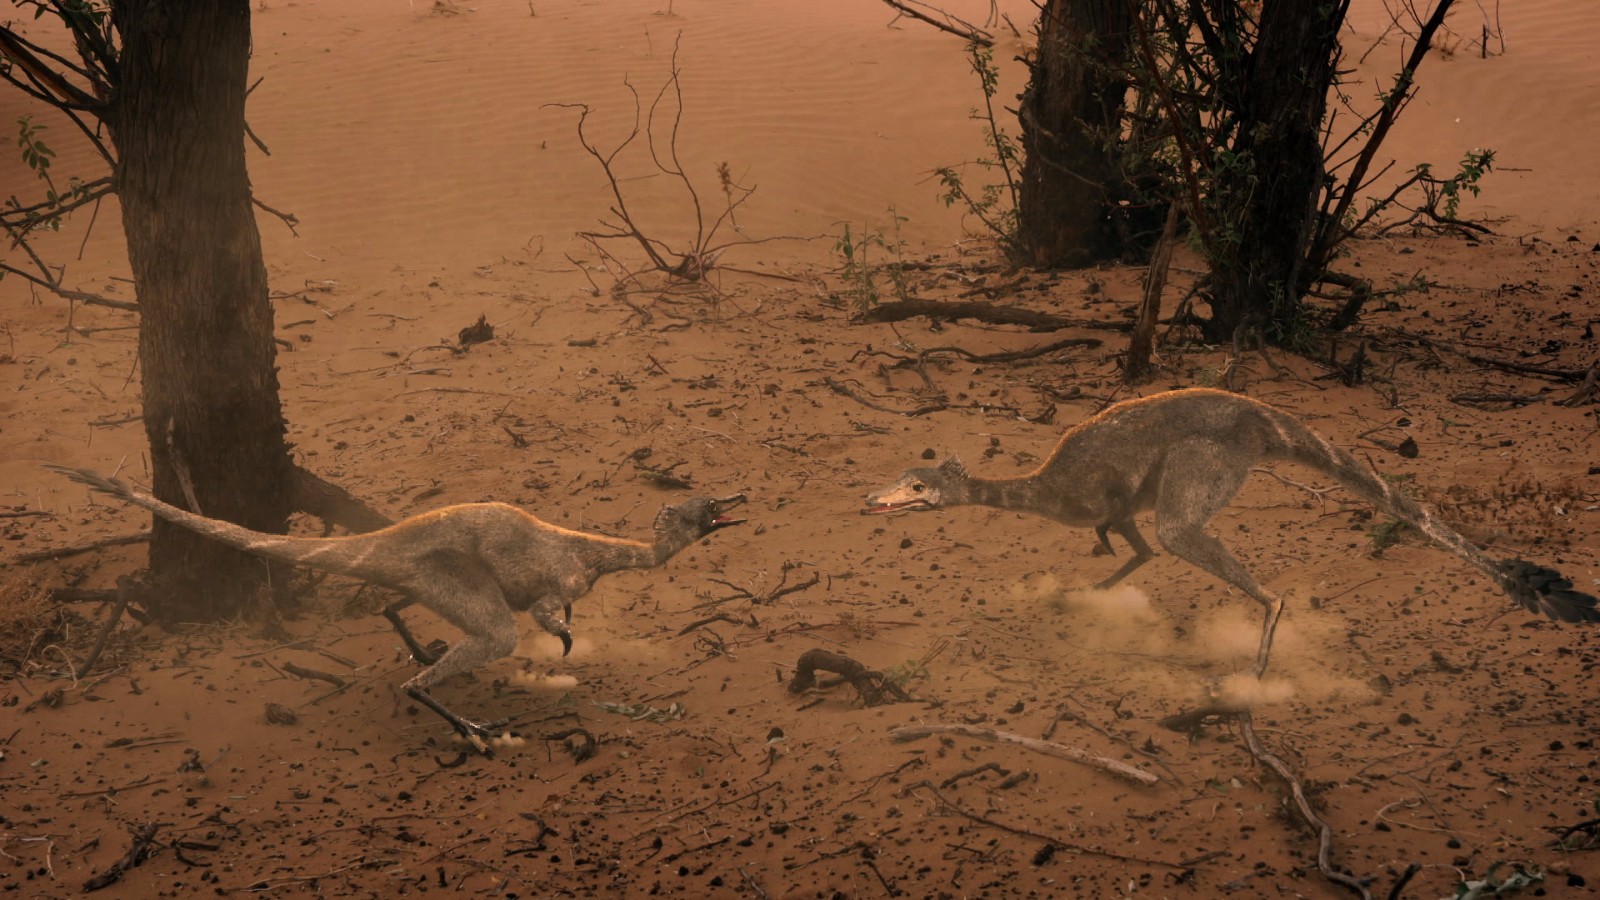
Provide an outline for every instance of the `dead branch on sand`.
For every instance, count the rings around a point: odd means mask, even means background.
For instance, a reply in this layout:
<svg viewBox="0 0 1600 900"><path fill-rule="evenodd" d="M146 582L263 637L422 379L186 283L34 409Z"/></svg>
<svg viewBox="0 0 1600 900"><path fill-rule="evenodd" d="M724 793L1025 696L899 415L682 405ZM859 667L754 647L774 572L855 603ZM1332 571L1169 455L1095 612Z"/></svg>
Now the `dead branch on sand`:
<svg viewBox="0 0 1600 900"><path fill-rule="evenodd" d="M788 582L790 572L805 565L791 561L785 561L782 566L778 583L770 590L760 591L736 584L725 579L709 578L711 582L722 585L736 592L732 595L700 604L695 608L700 609L713 607L732 601L747 600L753 605L768 606L785 596L805 590L821 583L821 573L813 571L810 578L792 584Z"/></svg>
<svg viewBox="0 0 1600 900"><path fill-rule="evenodd" d="M901 17L909 17L925 22L940 30L962 38L972 44L987 48L993 46L994 40L990 33L943 10L916 0L882 0L897 12L896 21Z"/></svg>
<svg viewBox="0 0 1600 900"><path fill-rule="evenodd" d="M942 399L935 402L908 409L898 409L878 403L867 397L860 391L829 376L825 376L822 383L836 393L854 400L866 407L877 411L910 417L916 417L946 410L963 409L976 409L988 413L1020 414L1021 410L1009 406L977 402L962 404L952 404Z"/></svg>
<svg viewBox="0 0 1600 900"><path fill-rule="evenodd" d="M1039 740L1008 732L962 724L937 724L931 725L897 727L890 732L891 739L897 742L905 742L936 734L955 734L994 742L1015 744L1038 753L1091 766L1140 784L1151 785L1159 783L1159 777L1147 771L1120 761L1099 756L1077 748L1049 741Z"/></svg>
<svg viewBox="0 0 1600 900"><path fill-rule="evenodd" d="M894 322L921 316L936 320L949 321L970 319L990 324L1007 324L1022 325L1033 331L1052 331L1067 328L1080 328L1119 331L1130 331L1132 323L1113 322L1065 317L1012 306L998 305L982 301L941 301L921 299L911 299L877 304L854 320L858 323L877 323Z"/></svg>
<svg viewBox="0 0 1600 900"><path fill-rule="evenodd" d="M1251 755L1269 768L1289 787L1295 810L1318 835L1317 867L1327 880L1353 890L1365 900L1370 900L1371 896L1365 885L1365 881L1335 869L1332 864L1332 829L1313 808L1300 778L1288 764L1263 746L1255 732L1251 715L1247 710L1233 714Z"/></svg>
<svg viewBox="0 0 1600 900"><path fill-rule="evenodd" d="M112 537L63 547L47 549L21 554L13 559L12 563L28 563L61 558L115 546L146 542L151 538L148 530L134 534Z"/></svg>
<svg viewBox="0 0 1600 900"><path fill-rule="evenodd" d="M955 345L933 347L922 350L915 357L878 350L862 350L852 354L849 361L853 362L861 356L883 356L894 360L887 368L922 368L930 358L936 355L950 355L969 362L984 364L1017 362L1031 360L1062 350L1077 347L1097 348L1104 343L1098 338L1069 338L1020 350L980 354Z"/></svg>
<svg viewBox="0 0 1600 900"><path fill-rule="evenodd" d="M159 823L149 823L132 827L133 841L128 852L105 871L87 880L82 887L83 892L93 892L109 886L120 880L126 871L139 865L149 856L155 835L160 827Z"/></svg>
<svg viewBox="0 0 1600 900"><path fill-rule="evenodd" d="M986 817L967 810L945 797L927 780L908 786L899 793L903 796L918 790L926 790L943 807L959 814L972 821L1020 836L1044 841L1047 847L1053 847L1077 853L1180 870L1190 868L1194 863L1175 863L1152 858L1138 857L1066 841Z"/></svg>
<svg viewBox="0 0 1600 900"><path fill-rule="evenodd" d="M725 202L723 210L707 222L708 212L693 181L687 174L679 154L678 143L684 106L678 55L678 41L674 42L669 74L647 109L641 104L638 90L629 82L623 81L634 99L634 122L627 136L610 151L601 151L584 130L592 108L582 103L552 103L546 107L579 110L576 129L579 145L600 165L614 200L609 210L613 219L601 219L599 230L577 232L577 236L589 244L616 280L610 292L620 296L647 271L665 275L669 283L702 284L724 252L731 247L802 238L783 236L756 239L748 238L719 242L716 237L725 224L738 231L735 213L757 190L737 183L725 161L716 168ZM643 229L622 191L615 160L643 135L655 170L677 181L687 195L694 221L694 234L686 249L679 249ZM614 241L638 245L648 265L641 273L623 261L607 247ZM668 115L662 104L671 97L671 121L663 138L657 138L656 118Z"/></svg>
<svg viewBox="0 0 1600 900"><path fill-rule="evenodd" d="M1600 402L1600 361L1592 363L1584 378L1583 382L1570 396L1557 401L1557 405L1565 407L1574 407L1591 403Z"/></svg>
<svg viewBox="0 0 1600 900"><path fill-rule="evenodd" d="M858 691L865 706L883 705L888 703L910 701L910 697L901 687L881 673L867 669L864 665L842 654L815 649L803 653L797 663L796 672L788 687L789 692L799 694L817 685L815 673L819 670L833 672L842 676Z"/></svg>

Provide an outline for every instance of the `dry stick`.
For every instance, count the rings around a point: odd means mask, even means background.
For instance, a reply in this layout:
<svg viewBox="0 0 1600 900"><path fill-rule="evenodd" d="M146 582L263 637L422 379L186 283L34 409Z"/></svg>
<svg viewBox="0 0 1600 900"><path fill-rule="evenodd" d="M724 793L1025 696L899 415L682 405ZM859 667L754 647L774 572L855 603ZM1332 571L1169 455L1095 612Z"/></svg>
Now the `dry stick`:
<svg viewBox="0 0 1600 900"><path fill-rule="evenodd" d="M958 346L942 346L925 349L915 357L911 357L878 350L862 350L852 354L851 361L860 356L885 356L895 361L890 368L922 367L934 354L950 354L974 363L1002 363L1023 361L1043 356L1056 351L1074 347L1100 347L1104 342L1096 338L1069 338L1016 351L1007 351L985 354L975 353Z"/></svg>
<svg viewBox="0 0 1600 900"><path fill-rule="evenodd" d="M1600 361L1596 361L1590 367L1582 383L1573 394L1561 400L1557 401L1557 405L1565 407L1575 407L1600 400Z"/></svg>
<svg viewBox="0 0 1600 900"><path fill-rule="evenodd" d="M1371 900L1371 895L1363 881L1334 869L1331 861L1332 847L1332 829L1312 807L1301 780L1286 762L1266 749L1256 734L1251 713L1247 708L1232 712L1249 752L1258 760L1270 768L1289 788L1297 811L1305 822L1318 834L1317 867L1327 880L1351 889L1365 900ZM1260 678L1269 659L1278 618L1276 614L1269 614L1263 626L1262 642L1255 675Z"/></svg>
<svg viewBox="0 0 1600 900"><path fill-rule="evenodd" d="M1366 224L1382 207L1376 207L1352 223L1347 223L1347 215L1354 201L1365 186L1363 182L1388 132L1409 101L1415 84L1415 74L1431 48L1433 35L1442 24L1454 0L1441 0L1416 37L1410 55L1375 119L1362 122L1362 129L1371 124L1368 140L1357 156L1346 184L1348 189L1339 194L1336 204L1323 218L1325 224L1313 238L1309 260L1325 263L1331 260L1333 249Z"/></svg>
<svg viewBox="0 0 1600 900"><path fill-rule="evenodd" d="M109 886L117 882L127 870L137 866L146 859L155 835L160 826L155 823L147 823L136 827L133 832L134 842L125 856L103 872L87 880L82 887L83 892L92 892Z"/></svg>
<svg viewBox="0 0 1600 900"><path fill-rule="evenodd" d="M1254 729L1251 715L1247 710L1234 713L1242 737L1252 755L1275 772L1288 786L1297 811L1303 819L1318 835L1317 867L1327 880L1351 889L1365 900L1370 900L1371 895L1362 881L1335 869L1331 863L1332 843L1332 829L1312 808L1301 781L1289 765L1262 745Z"/></svg>
<svg viewBox="0 0 1600 900"><path fill-rule="evenodd" d="M129 604L131 591L128 577L118 577L116 590L117 600L104 623L90 652L78 668L79 677L87 677L98 662L118 622Z"/></svg>
<svg viewBox="0 0 1600 900"><path fill-rule="evenodd" d="M714 615L697 620L681 628L676 636L682 636L698 628L720 621L740 626L749 627L751 623L727 613L719 613Z"/></svg>
<svg viewBox="0 0 1600 900"><path fill-rule="evenodd" d="M1040 738L1047 741L1052 737L1058 722L1065 720L1071 720L1098 733L1107 739L1125 746L1149 760L1164 770L1174 782L1181 784L1183 780L1176 771L1155 753L1133 744L1130 740L1114 734L1083 716L1065 707L1058 707L1055 716L1046 732Z"/></svg>
<svg viewBox="0 0 1600 900"><path fill-rule="evenodd" d="M990 771L997 773L1002 778L1006 778L1012 775L1010 771L991 761L982 765L958 772L945 779L939 786L943 788L951 788L960 781Z"/></svg>
<svg viewBox="0 0 1600 900"><path fill-rule="evenodd" d="M1025 326L1034 331L1049 331L1072 328L1124 331L1131 329L1129 324L1066 317L1010 306L998 306L984 301L963 301L959 302L911 299L878 304L855 320L860 323L880 323L895 322L920 316L943 320L971 319L990 324L1011 324Z"/></svg>
<svg viewBox="0 0 1600 900"><path fill-rule="evenodd" d="M889 736L896 742L904 742L936 734L956 734L1001 743L1012 743L1045 755L1089 765L1141 784L1152 785L1159 783L1159 777L1147 771L1120 761L1098 756L1067 745L1030 738L1012 733L962 724L935 724L937 725L904 726L893 729Z"/></svg>
<svg viewBox="0 0 1600 900"><path fill-rule="evenodd" d="M303 679L323 681L332 684L338 688L344 688L347 684L345 680L333 674L300 666L292 662L283 664L282 669L287 673Z"/></svg>
<svg viewBox="0 0 1600 900"><path fill-rule="evenodd" d="M19 555L12 560L13 563L24 563L55 559L115 546L146 542L150 540L150 531L145 531L135 534L115 537L64 547L31 552Z"/></svg>
<svg viewBox="0 0 1600 900"><path fill-rule="evenodd" d="M1136 383L1147 379L1152 371L1151 357L1153 352L1154 332L1159 316L1161 294L1165 286L1172 255L1177 223L1178 206L1173 202L1169 207L1162 234L1152 256L1137 320L1131 334L1124 370L1124 380L1129 383Z"/></svg>
<svg viewBox="0 0 1600 900"><path fill-rule="evenodd" d="M738 870L761 900L767 900L768 896L759 883L742 865Z"/></svg>
<svg viewBox="0 0 1600 900"><path fill-rule="evenodd" d="M877 411L910 417L915 417L949 409L949 404L944 402L929 404L909 409L897 409L877 403L864 396L859 392L827 375L823 381L833 391L856 401L864 406Z"/></svg>
<svg viewBox="0 0 1600 900"><path fill-rule="evenodd" d="M991 819L965 809L942 795L929 781L923 781L909 786L902 791L902 795L917 789L926 789L941 805L973 821L1014 834L1039 840L1068 851L1134 863L1164 867L1177 870L1187 869L1193 866L1151 858L1133 856L1074 843Z"/></svg>
<svg viewBox="0 0 1600 900"><path fill-rule="evenodd" d="M165 783L170 779L164 778L153 779L147 775L137 781L124 785L98 789L89 791L69 792L56 795L58 799L77 799L86 797L113 796L123 792L145 787L152 787Z"/></svg>
<svg viewBox="0 0 1600 900"><path fill-rule="evenodd" d="M936 10L945 20L941 21L909 5L927 6L914 0L882 0L889 6L901 14L922 21L950 34L960 37L971 43L987 48L994 46L993 37L988 32L949 13L930 6L926 8Z"/></svg>
<svg viewBox="0 0 1600 900"><path fill-rule="evenodd" d="M1499 394L1483 393L1462 393L1450 395L1447 399L1451 402L1462 405L1491 404L1510 404L1517 407L1543 402L1547 398L1536 395Z"/></svg>
<svg viewBox="0 0 1600 900"><path fill-rule="evenodd" d="M1590 370L1566 369L1517 363L1493 358L1457 350L1462 357L1482 365L1522 374L1532 374L1570 382L1584 380Z"/></svg>
<svg viewBox="0 0 1600 900"><path fill-rule="evenodd" d="M785 568L778 587L763 597L753 598L762 605L769 605L786 595L808 589L820 583L821 579L820 573L814 572L809 580L786 586L782 583L787 579L788 568Z"/></svg>

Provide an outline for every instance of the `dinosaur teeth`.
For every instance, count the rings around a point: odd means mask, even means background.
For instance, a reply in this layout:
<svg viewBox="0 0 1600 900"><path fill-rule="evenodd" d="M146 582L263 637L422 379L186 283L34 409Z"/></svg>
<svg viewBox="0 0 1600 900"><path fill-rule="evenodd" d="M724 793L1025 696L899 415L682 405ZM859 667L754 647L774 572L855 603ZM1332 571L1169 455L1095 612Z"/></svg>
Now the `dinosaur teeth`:
<svg viewBox="0 0 1600 900"><path fill-rule="evenodd" d="M862 514L867 515L883 514L927 506L926 502L919 500L875 504L862 510Z"/></svg>

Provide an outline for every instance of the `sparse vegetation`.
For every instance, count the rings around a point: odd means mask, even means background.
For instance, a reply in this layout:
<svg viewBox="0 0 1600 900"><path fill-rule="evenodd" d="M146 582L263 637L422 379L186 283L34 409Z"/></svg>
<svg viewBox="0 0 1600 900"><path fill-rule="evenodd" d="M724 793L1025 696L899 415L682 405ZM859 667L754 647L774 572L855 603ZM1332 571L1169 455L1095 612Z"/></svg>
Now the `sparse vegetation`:
<svg viewBox="0 0 1600 900"><path fill-rule="evenodd" d="M905 219L891 206L888 210L890 233L873 228L853 233L851 223L843 223L841 234L834 244L834 251L840 260L839 272L847 294L857 314L865 312L878 304L883 296L878 284L880 275L887 279L889 288L895 298L902 301L910 299L905 254L906 246L900 230ZM880 263L873 260L880 254L885 258Z"/></svg>
<svg viewBox="0 0 1600 900"><path fill-rule="evenodd" d="M970 110L969 118L982 124L988 154L970 163L991 177L998 177L975 187L969 186L965 177L966 165L938 167L935 173L943 190L941 197L946 206L959 206L981 223L987 236L993 240L1007 256L1015 258L1019 253L1017 212L1020 200L1017 173L1021 160L1021 151L1015 140L1000 126L995 113L995 98L999 89L999 72L994 63L992 49L974 43L967 46L972 71L977 75L984 106Z"/></svg>
<svg viewBox="0 0 1600 900"><path fill-rule="evenodd" d="M1384 551L1400 542L1409 527L1406 523L1394 517L1386 517L1380 522L1372 526L1367 532L1373 555L1380 555Z"/></svg>
<svg viewBox="0 0 1600 900"><path fill-rule="evenodd" d="M724 226L737 232L736 211L755 193L756 187L738 184L725 160L716 166L717 185L724 198L723 208L712 215L680 157L679 144L684 105L677 41L675 41L668 75L646 109L632 83L625 83L634 100L634 122L628 134L611 150L601 150L584 130L592 108L582 103L556 103L548 106L578 110L576 129L579 144L601 167L612 195L611 218L602 219L598 230L579 232L578 237L589 245L614 280L610 292L620 297L635 289L656 289L661 285L642 283L642 276L652 273L664 277L666 285L702 285L729 248L791 238L785 237L721 239ZM692 222L692 234L679 242L668 242L654 226L645 226L631 209L621 186L618 158L642 136L655 173L672 178L681 188L687 202L686 218ZM610 248L617 243L637 246L644 256L644 263L626 261ZM588 270L574 260L582 272Z"/></svg>

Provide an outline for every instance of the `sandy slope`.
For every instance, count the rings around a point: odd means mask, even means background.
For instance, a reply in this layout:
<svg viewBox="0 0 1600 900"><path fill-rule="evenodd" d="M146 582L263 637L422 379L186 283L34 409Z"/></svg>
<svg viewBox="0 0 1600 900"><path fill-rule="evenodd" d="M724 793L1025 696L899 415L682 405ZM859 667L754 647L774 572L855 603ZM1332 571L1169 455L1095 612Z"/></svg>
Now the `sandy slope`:
<svg viewBox="0 0 1600 900"><path fill-rule="evenodd" d="M733 249L723 261L799 280L723 274L719 294L632 297L647 316L589 287L610 277L573 236L609 206L603 174L575 143L573 102L590 104L594 139L610 147L632 122L626 77L648 98L667 73L676 36L686 101L679 149L704 198L717 198L716 163L759 190L737 218L746 236L837 234L840 221L884 227L892 204L914 249L948 262L916 277L918 293L947 299L1013 278L961 253L961 221L938 203L928 170L978 154L972 79L955 40L862 3L533 1L434 10L422 3L267 3L258 9L252 124L273 152L251 162L263 198L300 216L299 237L263 218L278 313L285 402L302 459L397 515L480 498L513 501L565 526L642 536L658 506L686 495L653 487L634 460L690 478L699 492L750 491L753 521L692 548L659 572L611 576L579 604L574 656L531 634L518 655L440 692L472 715L511 715L530 744L459 765L444 729L394 689L413 669L380 618L336 615L382 602L337 579L317 587L287 642L226 628L116 645L108 676L78 683L54 675L104 611L81 603L0 689L0 884L36 896L68 896L127 851L127 824L160 821L161 850L122 884L131 897L269 889L293 895L386 896L447 892L709 896L1340 896L1313 872L1311 838L1282 811L1283 792L1223 727L1180 736L1154 724L1249 664L1256 625L1248 600L1165 555L1109 598L1062 591L1101 578L1116 562L1091 554L1092 538L999 510L871 520L855 515L861 495L932 449L993 475L1026 471L1062 430L1117 395L1117 332L1082 331L1107 343L1022 365L934 364L927 376L953 409L913 418L873 409L827 387L830 376L897 410L936 400L914 372L880 370L881 355L950 344L981 352L1034 346L1047 336L965 325L850 326L829 238ZM1576 5L1544 0L1501 10L1508 53L1482 61L1465 48L1425 72L1426 92L1393 140L1397 157L1448 162L1473 145L1503 152L1480 206L1515 218L1501 230L1543 239L1367 241L1350 262L1383 287L1425 274L1437 287L1396 297L1364 325L1378 382L1347 388L1311 360L1247 357L1240 382L1416 488L1496 552L1558 564L1584 586L1600 580L1594 407L1557 407L1568 387L1471 363L1457 351L1536 365L1582 369L1595 358L1600 291L1586 147L1593 144L1595 72ZM1598 652L1594 633L1529 620L1448 556L1408 541L1375 557L1362 509L1262 475L1214 527L1291 606L1258 716L1265 738L1306 772L1343 864L1387 887L1410 860L1426 865L1406 896L1436 897L1503 860L1546 866L1552 896L1593 894L1593 854L1552 849L1549 829L1593 818L1595 751L1586 688ZM93 425L138 411L131 331L64 332L65 309L1 282L0 505L52 514L0 520L4 558L137 530L142 520L39 471L42 460L144 474L138 425ZM952 721L1041 736L1146 766L1163 783L1141 789L1070 763L968 739L891 743L891 726ZM911 678L917 702L863 710L845 686L795 698L781 684L809 648L833 649ZM1140 273L1109 270L1021 280L1001 300L1118 322ZM634 210L676 241L692 222L675 187L633 154L617 170ZM102 587L138 567L136 546L29 567L6 565L5 578ZM68 281L128 297L110 208ZM1226 353L1173 348L1155 389L1216 381ZM597 758L580 764L539 737L580 723L603 739ZM498 337L461 356L437 346L484 313ZM1526 406L1452 404L1459 392L1534 395ZM125 315L80 308L76 327L124 329ZM286 675L288 662L339 675L347 689ZM683 712L631 721L598 703ZM267 725L268 701L296 709L298 725ZM1412 460L1379 446L1405 433L1422 451ZM1327 480L1288 467L1280 474L1319 490ZM418 612L418 630L449 638L448 628ZM16 97L0 94L0 122L15 118ZM80 234L47 248L71 260ZM59 140L64 171L84 158ZM24 183L8 154L2 183ZM734 618L679 632L717 611ZM60 709L35 701L63 687ZM1378 31L1363 9L1355 33Z"/></svg>

